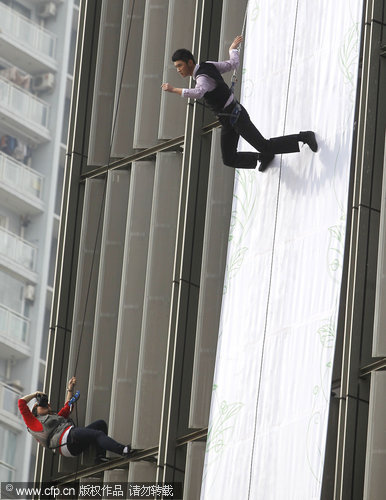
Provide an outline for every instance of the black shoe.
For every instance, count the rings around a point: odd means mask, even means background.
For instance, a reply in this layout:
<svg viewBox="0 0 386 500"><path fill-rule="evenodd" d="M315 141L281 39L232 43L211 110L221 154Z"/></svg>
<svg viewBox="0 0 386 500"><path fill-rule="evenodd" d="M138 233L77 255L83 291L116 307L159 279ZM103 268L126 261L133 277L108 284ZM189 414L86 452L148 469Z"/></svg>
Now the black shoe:
<svg viewBox="0 0 386 500"><path fill-rule="evenodd" d="M307 131L303 132L300 132L300 140L309 146L310 148L313 152L317 152L318 148L318 145L316 140L315 133L312 131Z"/></svg>
<svg viewBox="0 0 386 500"><path fill-rule="evenodd" d="M272 153L260 153L259 156L260 165L258 169L260 172L264 172L269 165L272 161L273 160L275 155Z"/></svg>

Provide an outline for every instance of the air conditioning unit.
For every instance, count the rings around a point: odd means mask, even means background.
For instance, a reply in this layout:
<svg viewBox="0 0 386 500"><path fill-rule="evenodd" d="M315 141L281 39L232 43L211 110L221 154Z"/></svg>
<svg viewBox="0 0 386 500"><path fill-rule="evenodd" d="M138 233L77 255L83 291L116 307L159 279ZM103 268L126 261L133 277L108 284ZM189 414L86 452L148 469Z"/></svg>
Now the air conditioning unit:
<svg viewBox="0 0 386 500"><path fill-rule="evenodd" d="M27 301L33 302L35 299L35 286L33 285L26 285L24 288L24 299L29 300Z"/></svg>
<svg viewBox="0 0 386 500"><path fill-rule="evenodd" d="M32 91L35 92L41 92L48 91L53 89L55 84L55 75L52 73L43 73L45 74L38 75L33 78L32 83Z"/></svg>
<svg viewBox="0 0 386 500"><path fill-rule="evenodd" d="M54 17L56 14L57 10L56 3L52 1L43 4L38 7L37 11L37 15L41 18L47 18Z"/></svg>

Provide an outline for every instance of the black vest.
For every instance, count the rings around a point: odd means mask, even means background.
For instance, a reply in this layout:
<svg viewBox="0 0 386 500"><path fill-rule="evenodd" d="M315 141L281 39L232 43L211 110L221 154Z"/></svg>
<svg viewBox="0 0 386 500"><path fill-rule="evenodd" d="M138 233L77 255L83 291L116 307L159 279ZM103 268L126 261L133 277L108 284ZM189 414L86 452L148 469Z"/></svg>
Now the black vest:
<svg viewBox="0 0 386 500"><path fill-rule="evenodd" d="M212 109L213 112L217 114L223 110L225 105L229 98L232 93L230 89L222 77L220 73L214 64L206 62L201 62L196 72L196 77L199 75L206 75L216 81L216 87L211 91L205 93L203 97L205 104Z"/></svg>

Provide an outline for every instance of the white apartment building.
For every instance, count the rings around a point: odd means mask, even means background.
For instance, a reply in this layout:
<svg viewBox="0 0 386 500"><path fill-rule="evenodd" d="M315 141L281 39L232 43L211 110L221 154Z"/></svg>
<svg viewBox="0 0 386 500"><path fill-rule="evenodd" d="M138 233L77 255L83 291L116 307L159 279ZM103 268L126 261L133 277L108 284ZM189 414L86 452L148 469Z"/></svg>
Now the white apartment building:
<svg viewBox="0 0 386 500"><path fill-rule="evenodd" d="M48 339L59 222L72 82L72 77L79 10L79 0L0 0L0 481L25 481L30 479L35 463L36 447L27 433L17 408L17 400L19 396L42 388Z"/></svg>

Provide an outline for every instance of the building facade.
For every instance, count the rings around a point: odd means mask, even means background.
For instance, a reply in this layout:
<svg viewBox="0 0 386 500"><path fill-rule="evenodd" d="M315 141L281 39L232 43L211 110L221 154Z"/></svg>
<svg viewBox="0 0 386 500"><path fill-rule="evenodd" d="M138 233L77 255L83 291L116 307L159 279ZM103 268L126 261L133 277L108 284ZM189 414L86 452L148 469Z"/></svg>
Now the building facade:
<svg viewBox="0 0 386 500"><path fill-rule="evenodd" d="M17 400L21 394L27 394L43 387L49 331L49 324L55 273L55 264L71 95L79 2L68 1L2 0L0 6L0 317L0 480L26 480L32 476L37 448L27 434L17 408Z"/></svg>
<svg viewBox="0 0 386 500"><path fill-rule="evenodd" d="M205 108L159 91L161 82L179 83L169 56L175 47L191 47L200 60L225 59L228 47L242 25L247 2L204 0L149 0L143 2L124 0L85 0L81 3L79 41L75 65L74 87L61 224L45 386L54 404L60 406L67 378L76 374L81 397L75 421L81 426L101 417L109 422L109 433L118 440L145 450L142 456L157 456L157 463L134 461L127 468L116 470L114 465L91 467L87 455L71 462L39 449L35 479L40 480L54 479L64 482L79 478L96 477L98 481L184 481L184 499L199 498L201 485L225 270L227 242L231 220L234 171L222 166L218 126ZM382 483L382 462L386 445L373 437L384 434L383 374L385 354L381 348L372 352L372 341L383 337L381 307L375 305L381 286L376 276L384 251L381 225L385 132L384 0L367 0L364 4L361 44L361 62L356 109L356 128L352 163L344 269L327 442L322 498L373 498ZM379 324L374 327L374 310Z"/></svg>

